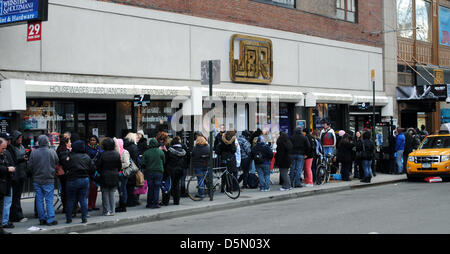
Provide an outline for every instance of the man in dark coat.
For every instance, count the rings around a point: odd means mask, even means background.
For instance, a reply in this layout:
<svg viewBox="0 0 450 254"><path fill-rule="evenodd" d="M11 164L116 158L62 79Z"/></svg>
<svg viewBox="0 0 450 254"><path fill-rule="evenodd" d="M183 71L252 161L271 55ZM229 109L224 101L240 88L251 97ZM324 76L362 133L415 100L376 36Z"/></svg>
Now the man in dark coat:
<svg viewBox="0 0 450 254"><path fill-rule="evenodd" d="M15 168L12 163L12 158L9 156L7 156L7 142L4 138L0 138L0 215L3 215L4 201L4 196L10 196L11 184L11 174L15 172ZM2 223L0 223L0 234L11 234L3 230Z"/></svg>
<svg viewBox="0 0 450 254"><path fill-rule="evenodd" d="M311 148L310 144L307 139L302 132L302 128L299 127L295 129L294 134L291 138L291 141L293 145L292 154L293 161L291 167L290 175L291 185L294 187L302 187L301 182L302 181L301 177L307 151L309 151Z"/></svg>
<svg viewBox="0 0 450 254"><path fill-rule="evenodd" d="M21 205L21 196L23 191L23 187L25 183L27 176L27 162L28 158L26 150L24 146L22 145L23 137L22 133L18 131L13 131L12 136L11 145L7 147L10 152L16 168L16 172L12 175L12 186L13 190L12 197L12 202L10 212L10 216L9 220L12 222L24 222L28 220L24 217Z"/></svg>

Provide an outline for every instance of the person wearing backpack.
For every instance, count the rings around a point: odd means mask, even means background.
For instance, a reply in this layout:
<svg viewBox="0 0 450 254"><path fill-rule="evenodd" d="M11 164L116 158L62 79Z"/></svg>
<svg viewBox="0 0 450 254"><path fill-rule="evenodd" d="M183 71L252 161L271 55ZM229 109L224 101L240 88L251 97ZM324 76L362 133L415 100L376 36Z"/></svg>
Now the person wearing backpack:
<svg viewBox="0 0 450 254"><path fill-rule="evenodd" d="M279 191L286 191L291 189L290 181L288 173L292 162L292 154L291 156L293 146L291 140L290 142L289 136L284 132L280 132L280 136L277 140L276 145L277 145L275 157L275 164L279 168L282 185Z"/></svg>
<svg viewBox="0 0 450 254"><path fill-rule="evenodd" d="M147 202L146 208L156 209L160 208L159 201L159 197L164 171L165 158L165 154L162 149L159 148L160 144L155 138L151 138L149 142L149 148L144 154L141 162L145 177L148 183Z"/></svg>
<svg viewBox="0 0 450 254"><path fill-rule="evenodd" d="M245 137L250 135L249 131L244 131L240 137L238 139L238 144L239 142L241 160L240 167L242 171L242 173L239 177L238 181L240 182L243 181L243 185L242 188L248 188L248 180L250 167L251 159L251 146L247 139Z"/></svg>
<svg viewBox="0 0 450 254"><path fill-rule="evenodd" d="M163 193L162 198L162 205L168 205L170 198L170 194L173 198L174 205L179 205L180 199L180 181L183 174L184 166L184 158L187 152L182 148L181 141L181 137L177 136L173 138L166 154L166 162L165 171L170 177L172 181L172 187L169 193Z"/></svg>
<svg viewBox="0 0 450 254"><path fill-rule="evenodd" d="M272 150L268 144L266 144L264 138L261 136L257 138L257 143L252 149L252 157L255 163L256 171L258 172L260 188L260 191L266 191L266 192L270 191L270 164L273 157L273 153Z"/></svg>

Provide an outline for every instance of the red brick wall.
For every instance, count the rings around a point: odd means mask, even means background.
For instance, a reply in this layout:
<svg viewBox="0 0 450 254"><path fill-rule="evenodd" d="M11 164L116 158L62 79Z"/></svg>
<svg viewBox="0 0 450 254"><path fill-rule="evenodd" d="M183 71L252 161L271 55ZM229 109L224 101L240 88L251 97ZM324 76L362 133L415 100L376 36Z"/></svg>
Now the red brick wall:
<svg viewBox="0 0 450 254"><path fill-rule="evenodd" d="M305 12L300 10L290 9L262 3L250 0L97 0L147 8L178 13L200 17L257 26L315 36L336 40L344 41L378 47L382 47L383 38L382 35L374 36L370 36L369 33L361 33L364 31L369 32L382 30L382 0L358 0L358 23L352 23ZM372 16L370 12L374 13Z"/></svg>

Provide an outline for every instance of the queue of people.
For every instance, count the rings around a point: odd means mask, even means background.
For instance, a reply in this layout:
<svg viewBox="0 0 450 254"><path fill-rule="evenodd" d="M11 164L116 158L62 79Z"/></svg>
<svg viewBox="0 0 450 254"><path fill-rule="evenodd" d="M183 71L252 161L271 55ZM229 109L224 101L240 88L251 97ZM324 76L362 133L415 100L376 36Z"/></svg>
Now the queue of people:
<svg viewBox="0 0 450 254"><path fill-rule="evenodd" d="M38 147L28 153L22 144L23 135L16 131L11 135L2 132L0 139L0 214L3 214L0 232L4 233L4 228L12 228L16 222L26 222L20 203L23 187L27 177L32 177L36 200L35 204L37 216L41 225L57 225L53 203L56 177L60 189L63 212L66 216L66 223L71 223L77 213L81 213L81 222L86 224L89 211L102 209L103 216L112 216L119 212L126 212L128 207L140 205L139 195L147 194L146 208L155 209L169 205L171 197L174 205L180 205L180 197L186 197L186 182L187 170L192 166L193 172L200 178L207 174L210 160L210 144L200 131L195 134L192 152L179 136L170 138L167 132L160 132L153 138L146 140L143 131L127 134L124 138L106 137L101 140L92 134L86 141L80 140L78 136L65 133L61 136L59 145L55 151L49 147L49 138L45 135L38 136ZM315 130L296 128L291 138L287 133L281 132L274 142L268 130L244 131L239 135L234 129L227 130L223 124L214 140L213 147L219 166L227 168L242 184L241 189L253 188L251 176L256 174L259 181L259 190L265 192L270 191L271 181L270 175L274 167L279 168L281 191L313 186L316 180L316 169L322 157L330 154L334 165L339 165L342 181L350 181L352 176L364 182L370 182L375 173L372 169L375 147L370 130L358 131L353 135L342 130L335 132L327 122L322 130ZM408 129L405 135L400 127L395 132L395 144L397 172L402 174L404 167L403 155L417 148L420 138L414 129ZM204 186L199 186L196 197L205 198ZM101 192L102 208L97 208L96 204L99 187ZM144 187L137 184L140 173L147 182ZM116 206L115 194L119 192L119 199ZM239 186L226 186L234 189ZM224 192L225 185L220 190Z"/></svg>

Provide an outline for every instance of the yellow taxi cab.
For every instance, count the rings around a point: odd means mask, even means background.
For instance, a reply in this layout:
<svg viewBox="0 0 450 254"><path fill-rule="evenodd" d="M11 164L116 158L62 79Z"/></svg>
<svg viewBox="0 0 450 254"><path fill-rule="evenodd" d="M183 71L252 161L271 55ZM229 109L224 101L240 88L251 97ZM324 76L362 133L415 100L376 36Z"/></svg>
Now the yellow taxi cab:
<svg viewBox="0 0 450 254"><path fill-rule="evenodd" d="M425 138L419 146L418 149L408 155L407 168L407 176L409 180L431 176L450 177L450 134L441 134L437 135L431 135Z"/></svg>

